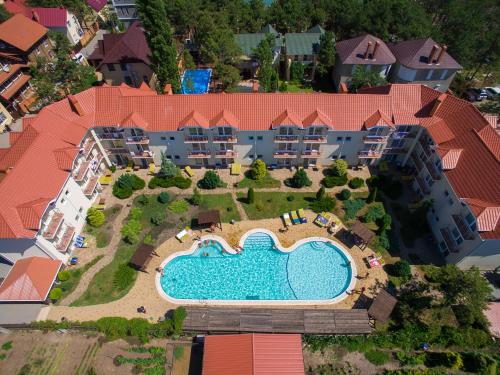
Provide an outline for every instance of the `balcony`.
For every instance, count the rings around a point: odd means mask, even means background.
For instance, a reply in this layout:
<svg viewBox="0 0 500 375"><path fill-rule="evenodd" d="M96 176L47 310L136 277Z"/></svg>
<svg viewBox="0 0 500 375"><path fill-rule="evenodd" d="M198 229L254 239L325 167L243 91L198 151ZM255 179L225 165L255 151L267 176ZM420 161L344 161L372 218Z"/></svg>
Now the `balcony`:
<svg viewBox="0 0 500 375"><path fill-rule="evenodd" d="M474 238L474 234L467 223L462 215L452 215L452 217L455 223L463 238L467 240L473 240Z"/></svg>
<svg viewBox="0 0 500 375"><path fill-rule="evenodd" d="M96 142L90 138L87 138L83 147L82 154L86 157L88 157L90 154L93 147L95 146Z"/></svg>
<svg viewBox="0 0 500 375"><path fill-rule="evenodd" d="M324 135L305 135L303 138L303 142L306 143L327 143L327 137Z"/></svg>
<svg viewBox="0 0 500 375"><path fill-rule="evenodd" d="M390 154L395 155L393 154L399 155L406 154L408 151L408 149L404 147L397 147L393 148L387 148L383 150L383 154Z"/></svg>
<svg viewBox="0 0 500 375"><path fill-rule="evenodd" d="M154 153L152 151L148 150L147 151L137 152L130 152L131 157L134 159L150 159L154 157Z"/></svg>
<svg viewBox="0 0 500 375"><path fill-rule="evenodd" d="M131 137L127 137L125 143L128 144L149 144L150 140L149 137L143 136L135 136Z"/></svg>
<svg viewBox="0 0 500 375"><path fill-rule="evenodd" d="M301 154L302 158L316 158L320 157L320 153L321 154L319 150L303 150Z"/></svg>
<svg viewBox="0 0 500 375"><path fill-rule="evenodd" d="M436 181L441 179L441 176L438 170L434 164L430 161L426 161L425 164L432 178Z"/></svg>
<svg viewBox="0 0 500 375"><path fill-rule="evenodd" d="M363 150L358 152L358 157L361 158L379 158L382 156L382 152L380 151L367 150Z"/></svg>
<svg viewBox="0 0 500 375"><path fill-rule="evenodd" d="M299 141L299 136L297 135L278 135L274 137L274 142L279 143L298 143Z"/></svg>
<svg viewBox="0 0 500 375"><path fill-rule="evenodd" d="M188 152L188 157L189 159L198 158L204 158L204 159L212 157L209 150L198 150L196 151L192 151Z"/></svg>
<svg viewBox="0 0 500 375"><path fill-rule="evenodd" d="M363 139L364 143L367 144L386 144L388 140L388 136L365 136Z"/></svg>
<svg viewBox="0 0 500 375"><path fill-rule="evenodd" d="M109 154L118 154L129 153L129 150L125 148L121 147L115 147L111 148L107 148L106 150L108 153Z"/></svg>
<svg viewBox="0 0 500 375"><path fill-rule="evenodd" d="M413 152L411 155L411 159L417 170L419 172L421 171L423 167L423 163L419 157Z"/></svg>
<svg viewBox="0 0 500 375"><path fill-rule="evenodd" d="M217 151L215 154L215 158L234 158L238 156L238 154L236 151L232 150L223 150L221 151Z"/></svg>
<svg viewBox="0 0 500 375"><path fill-rule="evenodd" d="M392 134L392 138L395 139L412 139L416 137L416 134L413 132L399 132L397 131Z"/></svg>
<svg viewBox="0 0 500 375"><path fill-rule="evenodd" d="M98 137L101 140L122 140L124 137L122 133L105 133L103 134L99 134Z"/></svg>
<svg viewBox="0 0 500 375"><path fill-rule="evenodd" d="M429 144L425 142L423 138L421 136L419 139L419 143L426 156L429 157L431 156L431 152L429 146Z"/></svg>
<svg viewBox="0 0 500 375"><path fill-rule="evenodd" d="M445 227L440 229L440 232L446 244L449 251L452 252L458 252L457 246L456 245L452 238L451 234L448 228Z"/></svg>
<svg viewBox="0 0 500 375"><path fill-rule="evenodd" d="M73 237L75 233L75 228L71 226L67 226L67 227L62 236L59 242L56 246L57 250L63 253L67 251L69 245L72 241Z"/></svg>
<svg viewBox="0 0 500 375"><path fill-rule="evenodd" d="M296 158L297 156L297 151L287 150L278 151L275 151L273 155L274 158L283 159L289 159Z"/></svg>
<svg viewBox="0 0 500 375"><path fill-rule="evenodd" d="M430 189L427 184L420 176L416 176L415 179L421 191L426 195L430 194Z"/></svg>
<svg viewBox="0 0 500 375"><path fill-rule="evenodd" d="M237 139L236 136L230 135L219 135L213 137L213 143L230 143L232 144L237 143Z"/></svg>
<svg viewBox="0 0 500 375"><path fill-rule="evenodd" d="M77 182L81 182L84 178L89 167L91 163L90 161L86 161L82 162L74 174L74 180Z"/></svg>
<svg viewBox="0 0 500 375"><path fill-rule="evenodd" d="M96 188L98 185L98 181L99 177L97 176L92 176L88 181L84 189L84 194L87 196L91 196L94 192Z"/></svg>
<svg viewBox="0 0 500 375"><path fill-rule="evenodd" d="M206 136L199 135L196 135L192 136L185 136L184 141L186 143L208 143L208 137Z"/></svg>
<svg viewBox="0 0 500 375"><path fill-rule="evenodd" d="M59 212L60 211L55 211L52 215L44 232L43 233L43 237L49 240L50 240L54 239L63 221L63 213Z"/></svg>

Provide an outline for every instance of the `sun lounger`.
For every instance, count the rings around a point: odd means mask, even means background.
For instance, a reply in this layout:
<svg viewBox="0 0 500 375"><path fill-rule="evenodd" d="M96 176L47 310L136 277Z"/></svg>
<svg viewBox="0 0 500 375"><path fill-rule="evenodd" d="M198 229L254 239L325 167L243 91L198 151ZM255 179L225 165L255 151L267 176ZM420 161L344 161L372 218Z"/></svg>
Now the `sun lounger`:
<svg viewBox="0 0 500 375"><path fill-rule="evenodd" d="M184 169L185 173L190 177L193 177L194 175L194 173L190 167L191 166L186 166Z"/></svg>
<svg viewBox="0 0 500 375"><path fill-rule="evenodd" d="M322 212L322 214L318 214L314 221L315 224L321 227L326 227L329 223L330 220L328 216L327 218Z"/></svg>
<svg viewBox="0 0 500 375"><path fill-rule="evenodd" d="M237 163L233 163L231 166L231 169L230 174L233 175L240 175L241 171L241 164Z"/></svg>
<svg viewBox="0 0 500 375"><path fill-rule="evenodd" d="M150 163L149 165L149 169L148 172L150 175L154 175L155 171L155 165L154 163Z"/></svg>
<svg viewBox="0 0 500 375"><path fill-rule="evenodd" d="M298 216L296 211L292 211L291 214L292 223L295 224L300 224L300 218Z"/></svg>
<svg viewBox="0 0 500 375"><path fill-rule="evenodd" d="M282 216L283 220L284 220L285 226L291 226L292 224L292 220L291 222L290 215L288 213L284 213Z"/></svg>
<svg viewBox="0 0 500 375"><path fill-rule="evenodd" d="M307 223L307 218L306 218L304 210L301 208L298 210L297 211L298 215L300 219L300 222L303 223Z"/></svg>
<svg viewBox="0 0 500 375"><path fill-rule="evenodd" d="M113 179L112 176L101 176L99 179L99 183L102 185L109 185L111 184Z"/></svg>
<svg viewBox="0 0 500 375"><path fill-rule="evenodd" d="M175 236L180 242L183 242L192 236L192 230L188 227L187 227L184 229Z"/></svg>

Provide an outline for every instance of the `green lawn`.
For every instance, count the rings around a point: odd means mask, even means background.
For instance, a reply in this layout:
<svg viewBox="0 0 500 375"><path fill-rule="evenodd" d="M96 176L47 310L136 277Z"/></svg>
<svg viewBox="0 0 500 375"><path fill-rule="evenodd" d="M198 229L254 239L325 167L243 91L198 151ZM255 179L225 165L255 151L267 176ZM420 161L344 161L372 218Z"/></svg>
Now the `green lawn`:
<svg viewBox="0 0 500 375"><path fill-rule="evenodd" d="M308 208L310 203L315 197L315 193L295 193L273 192L255 192L255 202L249 205L246 201L246 193L238 193L238 198L250 219L254 220L279 217L283 213L302 208ZM293 197L293 200L289 201L286 197Z"/></svg>
<svg viewBox="0 0 500 375"><path fill-rule="evenodd" d="M202 200L200 208L204 210L210 210L215 209L219 210L221 217L222 222L229 222L232 220L240 221L241 219L239 214L235 203L230 192L225 194L208 194L202 195Z"/></svg>
<svg viewBox="0 0 500 375"><path fill-rule="evenodd" d="M281 186L281 181L275 179L271 177L269 173L262 179L260 180L254 180L250 178L245 176L243 180L240 181L237 185L238 188L278 188Z"/></svg>
<svg viewBox="0 0 500 375"><path fill-rule="evenodd" d="M293 81L288 82L280 81L280 91L292 93L310 93L314 92L313 88L310 86L306 85L296 82L291 82ZM283 87L283 83L287 84L286 85L286 90L282 90Z"/></svg>
<svg viewBox="0 0 500 375"><path fill-rule="evenodd" d="M106 222L102 227L96 228L86 225L84 229L84 233L94 236L96 240L96 248L103 248L108 246L111 239L111 231L114 221L122 209L122 205L114 205L114 206L104 210L104 213L106 217Z"/></svg>

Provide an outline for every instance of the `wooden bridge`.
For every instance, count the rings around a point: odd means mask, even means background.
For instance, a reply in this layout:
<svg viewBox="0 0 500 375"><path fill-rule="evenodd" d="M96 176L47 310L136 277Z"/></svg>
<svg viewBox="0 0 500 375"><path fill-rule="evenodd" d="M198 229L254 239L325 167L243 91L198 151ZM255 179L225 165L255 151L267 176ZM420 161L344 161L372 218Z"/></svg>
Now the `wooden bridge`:
<svg viewBox="0 0 500 375"><path fill-rule="evenodd" d="M279 309L245 308L186 307L187 316L184 322L184 331L191 332L216 333L220 332L230 333L250 332L267 333L296 333L319 334L368 334L372 332L367 310L363 309L316 310L312 309Z"/></svg>

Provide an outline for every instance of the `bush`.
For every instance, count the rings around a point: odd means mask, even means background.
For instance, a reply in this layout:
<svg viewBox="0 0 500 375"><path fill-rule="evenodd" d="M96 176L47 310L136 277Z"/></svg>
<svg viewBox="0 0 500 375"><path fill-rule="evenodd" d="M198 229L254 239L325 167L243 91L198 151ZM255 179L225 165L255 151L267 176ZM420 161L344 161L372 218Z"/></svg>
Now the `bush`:
<svg viewBox="0 0 500 375"><path fill-rule="evenodd" d="M317 191L316 195L316 199L318 200L322 199L325 195L325 190L324 186L321 186L319 190Z"/></svg>
<svg viewBox="0 0 500 375"><path fill-rule="evenodd" d="M393 272L395 276L403 278L407 280L411 277L411 267L409 263L405 260L403 259L398 261L392 265L392 272Z"/></svg>
<svg viewBox="0 0 500 375"><path fill-rule="evenodd" d="M290 195L289 195L286 197L287 201L291 202L294 201L295 197L296 196Z"/></svg>
<svg viewBox="0 0 500 375"><path fill-rule="evenodd" d="M364 221L367 222L374 222L379 219L380 219L385 215L385 211L383 206L381 203L377 203L370 206L369 207L365 215L364 216Z"/></svg>
<svg viewBox="0 0 500 375"><path fill-rule="evenodd" d="M370 190L370 193L367 199L367 203L373 203L377 198L378 193L378 189L379 188L375 187Z"/></svg>
<svg viewBox="0 0 500 375"><path fill-rule="evenodd" d="M265 162L260 159L258 159L253 162L249 173L249 177L254 180L260 180L264 178L267 174L267 168Z"/></svg>
<svg viewBox="0 0 500 375"><path fill-rule="evenodd" d="M119 265L117 270L113 276L113 283L114 287L118 290L122 290L126 288L132 284L133 279L135 275L135 270L125 263Z"/></svg>
<svg viewBox="0 0 500 375"><path fill-rule="evenodd" d="M383 232L391 228L392 221L392 217L388 214L384 214L377 222L379 229L380 232Z"/></svg>
<svg viewBox="0 0 500 375"><path fill-rule="evenodd" d="M302 83L304 76L305 69L304 65L300 62L295 61L291 63L290 71L290 75L291 81L299 83Z"/></svg>
<svg viewBox="0 0 500 375"><path fill-rule="evenodd" d="M144 245L145 244L152 245L154 244L154 240L152 235L151 233L147 233L143 240Z"/></svg>
<svg viewBox="0 0 500 375"><path fill-rule="evenodd" d="M203 189L215 189L219 187L223 187L225 185L216 172L210 170L205 173L205 174L203 178L198 182L198 186Z"/></svg>
<svg viewBox="0 0 500 375"><path fill-rule="evenodd" d="M115 165L111 165L109 168L109 170L113 173L115 173L117 168L116 167Z"/></svg>
<svg viewBox="0 0 500 375"><path fill-rule="evenodd" d="M12 346L12 341L8 341L4 343L3 343L1 347L1 349L7 351L12 349L13 345Z"/></svg>
<svg viewBox="0 0 500 375"><path fill-rule="evenodd" d="M451 352L428 352L426 355L425 365L429 367L438 367L442 366L448 368L458 370L463 366L463 361L459 353Z"/></svg>
<svg viewBox="0 0 500 375"><path fill-rule="evenodd" d="M172 178L164 178L154 177L149 181L148 186L151 190L157 187L168 188L172 187L176 187L180 189L188 189L192 183L191 179L180 176L176 176Z"/></svg>
<svg viewBox="0 0 500 375"><path fill-rule="evenodd" d="M191 197L189 202L193 205L195 206L199 206L201 204L202 200L202 196L197 188L194 188L193 193L193 194Z"/></svg>
<svg viewBox="0 0 500 375"><path fill-rule="evenodd" d="M106 335L107 338L112 340L122 338L128 336L128 320L124 318L120 317L106 317L100 319L96 321L96 325L99 331Z"/></svg>
<svg viewBox="0 0 500 375"><path fill-rule="evenodd" d="M148 331L150 327L150 326L149 322L145 319L141 318L133 318L129 320L128 325L129 325L128 332L129 335L137 337L141 342L142 343L146 343L149 341L148 336Z"/></svg>
<svg viewBox="0 0 500 375"><path fill-rule="evenodd" d="M102 226L105 222L105 216L104 212L93 207L90 207L87 212L86 220L88 224L92 226L93 227L98 227Z"/></svg>
<svg viewBox="0 0 500 375"><path fill-rule="evenodd" d="M163 192L159 194L157 199L160 203L164 204L168 203L170 198L168 193L167 192Z"/></svg>
<svg viewBox="0 0 500 375"><path fill-rule="evenodd" d="M162 224L165 220L165 214L163 213L157 213L153 215L150 220L153 225L158 226Z"/></svg>
<svg viewBox="0 0 500 375"><path fill-rule="evenodd" d="M497 374L497 361L493 358L487 354L470 352L471 353L461 353L463 361L463 367L464 371L482 374L487 375L493 375Z"/></svg>
<svg viewBox="0 0 500 375"><path fill-rule="evenodd" d="M141 209L137 207L132 207L129 214L130 219L137 220L138 220L142 218L143 212Z"/></svg>
<svg viewBox="0 0 500 375"><path fill-rule="evenodd" d="M172 179L173 181L173 186L183 190L190 188L192 183L191 179L182 177L183 176L177 176Z"/></svg>
<svg viewBox="0 0 500 375"><path fill-rule="evenodd" d="M360 199L350 199L344 202L345 217L344 215L345 220L350 220L355 218L358 211L362 209L365 205L365 201Z"/></svg>
<svg viewBox="0 0 500 375"><path fill-rule="evenodd" d="M51 301L56 301L60 299L62 296L63 292L61 288L55 288L51 290L49 294L49 299L53 300Z"/></svg>
<svg viewBox="0 0 500 375"><path fill-rule="evenodd" d="M63 270L59 272L57 276L58 280L62 282L69 280L70 276L70 272L67 270Z"/></svg>
<svg viewBox="0 0 500 375"><path fill-rule="evenodd" d="M336 202L335 198L328 196L324 196L323 198L315 200L316 201L311 202L310 207L315 213L328 212L333 211L334 207L335 209Z"/></svg>
<svg viewBox="0 0 500 375"><path fill-rule="evenodd" d="M121 232L123 238L127 243L132 244L138 242L139 238L139 234L142 230L142 226L140 222L139 221L134 219L131 219L122 227Z"/></svg>
<svg viewBox="0 0 500 375"><path fill-rule="evenodd" d="M411 353L403 351L396 353L396 357L399 362L400 362L401 366L415 366L422 365L425 363L425 359L426 357L425 353Z"/></svg>
<svg viewBox="0 0 500 375"><path fill-rule="evenodd" d="M337 177L346 175L347 173L348 165L346 161L341 159L337 159L332 165L331 170L334 176L338 176Z"/></svg>
<svg viewBox="0 0 500 375"><path fill-rule="evenodd" d="M174 213L176 213L178 214L186 212L189 208L189 203L184 199L180 199L171 203L168 207L168 209Z"/></svg>
<svg viewBox="0 0 500 375"><path fill-rule="evenodd" d="M306 172L303 168L299 168L293 176L292 178L288 179L285 181L285 185L295 188L300 188L313 185L312 184L312 182L309 178Z"/></svg>
<svg viewBox="0 0 500 375"><path fill-rule="evenodd" d="M113 186L113 195L120 199L125 199L131 196L134 190L139 190L145 187L145 181L135 175L126 173L119 177Z"/></svg>
<svg viewBox="0 0 500 375"><path fill-rule="evenodd" d="M174 333L179 334L182 332L183 324L184 321L187 316L187 313L184 307L178 307L173 311L172 318L172 324L174 332Z"/></svg>
<svg viewBox="0 0 500 375"><path fill-rule="evenodd" d="M150 197L148 195L142 194L138 197L138 203L143 204L141 205L146 205L150 203Z"/></svg>
<svg viewBox="0 0 500 375"><path fill-rule="evenodd" d="M356 177L349 181L349 186L353 189L357 189L363 186L364 186L364 181L362 178Z"/></svg>
<svg viewBox="0 0 500 375"><path fill-rule="evenodd" d="M367 360L371 363L378 366L384 365L386 363L390 360L390 354L387 352L385 352L377 350L370 350L364 353L364 354Z"/></svg>
<svg viewBox="0 0 500 375"><path fill-rule="evenodd" d="M164 153L165 152L161 152L161 164L160 168L158 172L158 177L163 178L171 178L176 176L177 174L177 168L173 162L167 159Z"/></svg>
<svg viewBox="0 0 500 375"><path fill-rule="evenodd" d="M177 345L179 346L175 346L173 353L174 358L177 360L181 359L183 356L184 352L184 348L185 347Z"/></svg>
<svg viewBox="0 0 500 375"><path fill-rule="evenodd" d="M253 204L255 201L255 193L253 188L249 188L247 194L247 200L248 204Z"/></svg>
<svg viewBox="0 0 500 375"><path fill-rule="evenodd" d="M348 200L351 196L351 191L348 189L343 189L339 194L339 199L341 199L343 201Z"/></svg>
<svg viewBox="0 0 500 375"><path fill-rule="evenodd" d="M348 179L347 175L344 175L340 176L327 176L321 181L322 185L326 187L327 188L332 188L336 186L343 186L347 184Z"/></svg>

